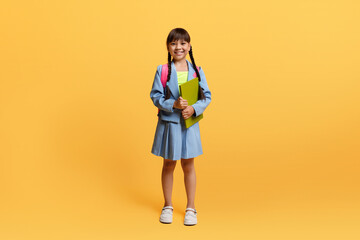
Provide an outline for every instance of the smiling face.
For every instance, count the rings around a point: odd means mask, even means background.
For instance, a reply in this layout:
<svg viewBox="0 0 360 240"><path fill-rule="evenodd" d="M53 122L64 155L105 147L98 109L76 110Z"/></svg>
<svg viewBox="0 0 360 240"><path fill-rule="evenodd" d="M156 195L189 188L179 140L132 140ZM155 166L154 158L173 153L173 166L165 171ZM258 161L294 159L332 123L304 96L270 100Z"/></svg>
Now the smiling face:
<svg viewBox="0 0 360 240"><path fill-rule="evenodd" d="M172 57L173 57L174 61L180 61L186 58L186 56L190 50L190 43L180 39L180 40L173 41L168 44L168 50Z"/></svg>

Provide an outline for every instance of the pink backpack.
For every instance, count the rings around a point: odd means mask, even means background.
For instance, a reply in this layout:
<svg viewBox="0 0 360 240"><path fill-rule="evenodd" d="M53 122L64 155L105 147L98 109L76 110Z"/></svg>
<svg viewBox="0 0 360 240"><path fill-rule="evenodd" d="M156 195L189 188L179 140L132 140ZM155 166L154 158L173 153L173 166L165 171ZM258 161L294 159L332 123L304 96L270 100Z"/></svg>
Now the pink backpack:
<svg viewBox="0 0 360 240"><path fill-rule="evenodd" d="M168 64L164 64L163 66L162 64L161 78L161 82L163 86L164 89L166 86L167 79L168 73ZM196 76L196 71L193 75L194 79ZM200 71L199 66L197 66L198 71ZM160 109L158 109L158 114L160 111Z"/></svg>

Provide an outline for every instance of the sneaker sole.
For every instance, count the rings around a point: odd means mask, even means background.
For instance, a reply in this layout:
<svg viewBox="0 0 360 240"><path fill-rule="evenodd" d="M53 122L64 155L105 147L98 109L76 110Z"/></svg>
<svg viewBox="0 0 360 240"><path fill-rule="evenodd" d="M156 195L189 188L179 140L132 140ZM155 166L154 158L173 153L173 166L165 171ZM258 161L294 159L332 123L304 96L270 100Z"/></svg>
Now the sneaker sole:
<svg viewBox="0 0 360 240"><path fill-rule="evenodd" d="M186 224L184 223L185 226L193 226L197 224L198 223L192 224Z"/></svg>
<svg viewBox="0 0 360 240"><path fill-rule="evenodd" d="M160 220L161 223L166 224L171 224L173 222L168 222L162 221Z"/></svg>

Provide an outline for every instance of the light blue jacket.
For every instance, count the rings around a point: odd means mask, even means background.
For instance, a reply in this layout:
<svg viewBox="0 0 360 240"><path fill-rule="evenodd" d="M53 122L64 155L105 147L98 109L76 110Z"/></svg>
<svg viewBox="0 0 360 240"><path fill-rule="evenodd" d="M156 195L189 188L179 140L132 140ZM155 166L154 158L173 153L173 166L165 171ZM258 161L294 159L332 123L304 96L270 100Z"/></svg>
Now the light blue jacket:
<svg viewBox="0 0 360 240"><path fill-rule="evenodd" d="M162 65L158 65L152 88L150 94L150 96L155 106L161 110L158 115L162 120L167 121L178 123L180 122L181 114L182 109L173 108L174 102L180 97L178 86L178 82L176 68L173 61L171 64L171 74L169 82L167 82L172 94L171 94L169 99L165 100L165 90L162 85L161 81L161 77ZM204 72L200 66L199 72L201 79L200 86L203 90L206 100L199 100L194 104L192 105L195 111L194 116L197 116L203 113L211 101L211 93L208 87ZM191 63L186 59L188 66L189 71L188 74L188 81L194 78L193 75L195 71Z"/></svg>

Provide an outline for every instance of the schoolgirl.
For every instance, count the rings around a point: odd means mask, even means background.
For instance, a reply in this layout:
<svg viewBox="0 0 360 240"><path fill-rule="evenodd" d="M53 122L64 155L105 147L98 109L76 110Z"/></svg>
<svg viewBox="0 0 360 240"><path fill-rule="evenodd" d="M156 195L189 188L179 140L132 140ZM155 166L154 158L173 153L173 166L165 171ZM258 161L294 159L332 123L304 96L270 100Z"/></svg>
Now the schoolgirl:
<svg viewBox="0 0 360 240"><path fill-rule="evenodd" d="M184 120L192 116L197 116L203 113L211 101L211 93L208 86L203 69L196 66L190 42L190 35L184 28L176 28L171 30L167 38L166 43L168 54L168 73L165 89L161 81L162 65L158 65L150 95L155 106L159 109L158 120L151 152L155 155L163 157L162 180L162 186L165 202L160 215L160 222L165 223L171 223L173 218L172 194L173 180L173 174L177 160L181 160L181 164L184 174L184 179L187 196L187 204L185 212L184 225L193 225L197 224L197 213L194 202L195 198L196 178L194 163L194 158L204 153L203 152L200 135L199 122L188 128L185 127ZM187 100L182 98L179 93L179 85L196 77L199 79L199 99L194 105L188 105ZM189 52L191 63L185 58Z"/></svg>

